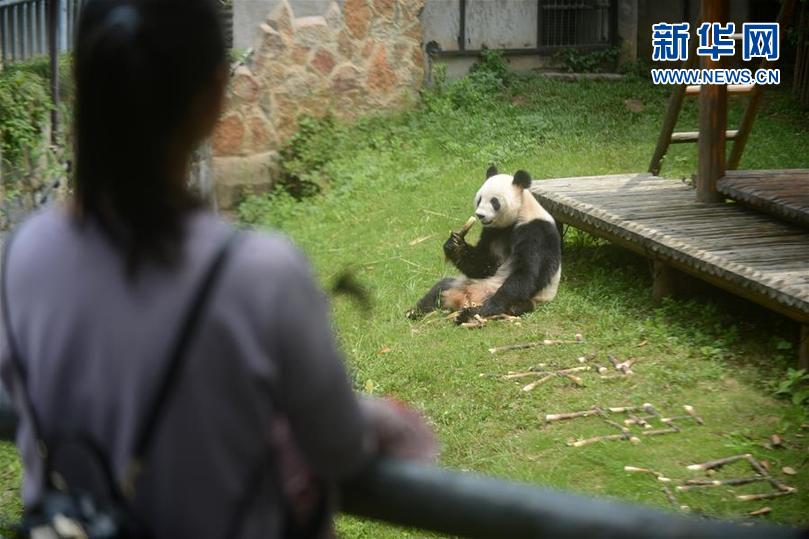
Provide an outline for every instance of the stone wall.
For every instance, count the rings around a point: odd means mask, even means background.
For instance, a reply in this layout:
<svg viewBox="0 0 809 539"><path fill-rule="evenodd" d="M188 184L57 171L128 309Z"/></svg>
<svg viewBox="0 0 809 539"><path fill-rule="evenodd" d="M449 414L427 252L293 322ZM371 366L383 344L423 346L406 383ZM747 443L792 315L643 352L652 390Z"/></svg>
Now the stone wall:
<svg viewBox="0 0 809 539"><path fill-rule="evenodd" d="M281 0L270 16L260 26L261 36L248 63L236 68L229 88L227 108L212 138L214 172L218 202L221 208L232 208L246 190L265 189L271 185L277 164L277 152L297 129L297 119L302 115L322 116L328 113L345 120L386 109L394 109L411 103L424 77L424 57L419 16L424 0L345 0L342 7L333 1L323 16L296 17L287 0Z"/></svg>

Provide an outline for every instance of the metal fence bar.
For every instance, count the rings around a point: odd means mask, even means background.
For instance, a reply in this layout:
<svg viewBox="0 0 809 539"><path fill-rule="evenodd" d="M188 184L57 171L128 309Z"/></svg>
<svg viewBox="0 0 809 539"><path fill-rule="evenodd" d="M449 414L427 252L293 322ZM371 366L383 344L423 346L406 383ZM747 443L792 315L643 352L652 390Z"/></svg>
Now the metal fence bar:
<svg viewBox="0 0 809 539"><path fill-rule="evenodd" d="M796 528L761 523L751 528L734 522L688 516L609 500L576 495L561 491L469 473L464 473L408 461L377 459L352 479L340 485L340 509L345 513L395 524L472 538L508 538L513 539L545 537L559 539L726 539L806 539L805 532ZM9 441L14 439L17 421L12 402L7 392L0 385L0 440Z"/></svg>
<svg viewBox="0 0 809 539"><path fill-rule="evenodd" d="M7 38L8 34L7 27L7 12L4 10L0 10L0 48L2 48L2 60L4 64L7 62Z"/></svg>
<svg viewBox="0 0 809 539"><path fill-rule="evenodd" d="M39 54L46 54L47 50L47 21L46 4L45 0L38 0L38 10L39 14L38 19L38 30L40 43Z"/></svg>
<svg viewBox="0 0 809 539"><path fill-rule="evenodd" d="M0 0L0 46L2 46L2 59L4 63L26 60L48 54L47 36L48 32L48 22L46 0ZM73 41L80 11L85 0L62 0L58 19L59 29L59 51L64 52L72 49Z"/></svg>
<svg viewBox="0 0 809 539"><path fill-rule="evenodd" d="M558 48L592 46L606 47L613 41L614 30L609 26L617 8L616 4L607 0L538 0L538 48L547 47L554 47Z"/></svg>
<svg viewBox="0 0 809 539"><path fill-rule="evenodd" d="M353 480L341 486L342 511L359 517L376 519L396 524L471 538L638 539L797 539L804 536L802 531L794 528L764 524L748 527L738 523L683 515L609 500L570 494L565 492L468 473L463 473L406 461L378 460Z"/></svg>

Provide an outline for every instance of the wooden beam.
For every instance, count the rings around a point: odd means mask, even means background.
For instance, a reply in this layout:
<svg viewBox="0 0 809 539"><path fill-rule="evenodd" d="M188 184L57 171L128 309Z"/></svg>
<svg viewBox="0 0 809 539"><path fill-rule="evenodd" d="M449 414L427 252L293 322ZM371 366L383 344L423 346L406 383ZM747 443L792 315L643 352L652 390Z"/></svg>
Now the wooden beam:
<svg viewBox="0 0 809 539"><path fill-rule="evenodd" d="M725 157L727 114L727 88L723 85L703 85L700 90L699 139L699 164L697 178L697 200L701 202L722 202L725 198L716 190L716 183L725 173ZM702 0L702 13L704 21L725 23L728 18L729 0ZM714 61L708 56L702 56L700 65L701 69L716 69L722 67L722 59Z"/></svg>
<svg viewBox="0 0 809 539"><path fill-rule="evenodd" d="M682 106L686 90L686 84L675 86L669 99L666 115L658 139L655 150L648 169L649 172L656 176L660 173L662 161L672 141L671 138L675 128ZM698 41L695 35L689 39L688 58L682 63L682 68L687 69L694 65Z"/></svg>
<svg viewBox="0 0 809 539"><path fill-rule="evenodd" d="M659 302L666 298L674 297L675 283L674 270L668 265L659 260L655 259L653 262L653 286L652 290L654 302Z"/></svg>
<svg viewBox="0 0 809 539"><path fill-rule="evenodd" d="M751 96L739 127L739 134L732 147L727 164L727 169L733 170L738 168L743 153L749 136L761 101L763 90L763 85L755 85L751 92ZM779 36L782 41L791 20L791 16L795 8L796 0L785 0L782 4L777 20L780 26ZM759 69L768 67L770 63L765 57L759 64Z"/></svg>

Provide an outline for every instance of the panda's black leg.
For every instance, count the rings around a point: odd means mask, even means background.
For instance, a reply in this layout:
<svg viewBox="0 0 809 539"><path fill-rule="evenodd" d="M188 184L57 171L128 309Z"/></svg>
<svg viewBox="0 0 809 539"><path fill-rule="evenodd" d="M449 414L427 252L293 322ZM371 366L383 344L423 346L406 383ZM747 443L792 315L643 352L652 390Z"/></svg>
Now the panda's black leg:
<svg viewBox="0 0 809 539"><path fill-rule="evenodd" d="M534 305L532 301L528 300L521 300L514 303L508 310L508 314L515 316L520 316L523 314L530 312L534 310Z"/></svg>
<svg viewBox="0 0 809 539"><path fill-rule="evenodd" d="M439 307L442 292L451 288L455 280L454 278L444 278L435 284L417 303L415 307L406 313L407 317L411 319L417 319L434 310Z"/></svg>

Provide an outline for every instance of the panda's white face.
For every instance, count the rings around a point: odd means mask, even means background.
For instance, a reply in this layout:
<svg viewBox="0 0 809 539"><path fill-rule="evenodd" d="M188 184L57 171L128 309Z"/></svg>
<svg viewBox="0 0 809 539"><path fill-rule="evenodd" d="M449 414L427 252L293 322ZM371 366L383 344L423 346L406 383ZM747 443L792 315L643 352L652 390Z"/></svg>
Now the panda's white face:
<svg viewBox="0 0 809 539"><path fill-rule="evenodd" d="M513 176L506 174L497 174L487 179L476 194L475 201L475 215L484 227L501 228L510 226L517 221L523 201L523 189L513 183Z"/></svg>

